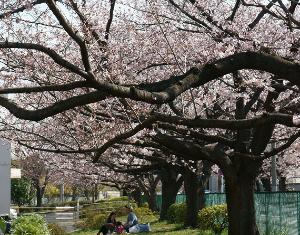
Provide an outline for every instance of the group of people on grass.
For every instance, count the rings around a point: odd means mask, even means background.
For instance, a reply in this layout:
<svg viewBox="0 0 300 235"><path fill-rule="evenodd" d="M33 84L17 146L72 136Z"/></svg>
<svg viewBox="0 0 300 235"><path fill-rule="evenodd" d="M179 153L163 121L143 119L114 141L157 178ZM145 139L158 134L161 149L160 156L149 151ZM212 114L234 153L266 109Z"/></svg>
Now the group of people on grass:
<svg viewBox="0 0 300 235"><path fill-rule="evenodd" d="M116 214L115 212L111 212L104 225L102 225L97 235L101 234L106 235L114 232L118 234L121 234L125 232L130 233L143 232L147 232L151 231L150 225L148 224L140 224L138 223L138 219L131 206L125 206L127 214L127 220L125 224L116 221Z"/></svg>

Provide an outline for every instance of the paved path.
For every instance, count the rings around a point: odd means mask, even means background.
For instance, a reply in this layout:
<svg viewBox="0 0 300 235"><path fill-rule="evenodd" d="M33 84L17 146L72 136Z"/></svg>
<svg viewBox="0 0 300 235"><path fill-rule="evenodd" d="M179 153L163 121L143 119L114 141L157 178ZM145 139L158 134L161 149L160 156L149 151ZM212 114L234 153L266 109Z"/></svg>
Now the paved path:
<svg viewBox="0 0 300 235"><path fill-rule="evenodd" d="M75 212L50 212L44 215L47 222L48 223L54 223L58 225L63 228L66 232L71 232L75 230L76 230L75 223L76 219L75 214Z"/></svg>

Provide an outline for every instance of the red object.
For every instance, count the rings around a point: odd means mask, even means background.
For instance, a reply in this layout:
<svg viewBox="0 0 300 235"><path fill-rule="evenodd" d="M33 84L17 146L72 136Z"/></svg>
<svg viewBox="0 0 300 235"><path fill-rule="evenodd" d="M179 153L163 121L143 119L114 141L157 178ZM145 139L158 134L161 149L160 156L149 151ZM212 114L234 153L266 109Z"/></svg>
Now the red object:
<svg viewBox="0 0 300 235"><path fill-rule="evenodd" d="M124 230L124 227L121 225L120 225L116 227L116 233L118 234L122 234Z"/></svg>

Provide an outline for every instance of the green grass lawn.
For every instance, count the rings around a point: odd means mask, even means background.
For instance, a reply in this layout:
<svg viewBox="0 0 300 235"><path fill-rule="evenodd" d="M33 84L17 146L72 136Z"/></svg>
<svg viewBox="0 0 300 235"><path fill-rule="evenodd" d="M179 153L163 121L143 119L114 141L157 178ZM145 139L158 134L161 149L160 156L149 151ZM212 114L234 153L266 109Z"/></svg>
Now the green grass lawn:
<svg viewBox="0 0 300 235"><path fill-rule="evenodd" d="M152 224L151 222L151 227L152 231L151 234L156 235L172 235L170 234L179 235L213 235L213 233L208 231L202 231L198 229L185 229L181 226L183 225L174 224L170 224L165 222L153 222ZM90 230L88 231L75 232L71 234L73 235L95 235L97 234L97 230ZM225 232L221 234L224 235L228 234Z"/></svg>

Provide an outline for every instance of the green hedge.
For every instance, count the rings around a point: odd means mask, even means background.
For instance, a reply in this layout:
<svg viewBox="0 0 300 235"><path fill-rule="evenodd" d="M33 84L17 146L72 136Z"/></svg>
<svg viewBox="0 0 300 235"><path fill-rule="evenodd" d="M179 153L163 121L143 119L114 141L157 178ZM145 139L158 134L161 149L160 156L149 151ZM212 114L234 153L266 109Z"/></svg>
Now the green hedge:
<svg viewBox="0 0 300 235"><path fill-rule="evenodd" d="M184 222L187 210L187 208L186 203L175 203L170 206L167 213L167 218L169 222L174 223L182 223Z"/></svg>
<svg viewBox="0 0 300 235"><path fill-rule="evenodd" d="M207 207L199 211L198 216L198 221L199 227L203 230L211 230L216 234L221 234L221 233L224 229L228 227L228 216L226 203L222 205L218 205ZM186 203L175 203L170 206L167 213L167 218L169 222L174 223L184 223L185 218L187 211Z"/></svg>
<svg viewBox="0 0 300 235"><path fill-rule="evenodd" d="M110 198L109 201L129 201L128 197L126 196L120 196L122 197L118 197Z"/></svg>
<svg viewBox="0 0 300 235"><path fill-rule="evenodd" d="M33 214L31 215L25 216L21 216L14 220L12 224L12 235L50 235L50 232L46 223L44 219L41 215Z"/></svg>
<svg viewBox="0 0 300 235"><path fill-rule="evenodd" d="M2 218L0 216L0 232L1 230L3 234L4 233L6 229L6 221Z"/></svg>
<svg viewBox="0 0 300 235"><path fill-rule="evenodd" d="M129 202L124 200L122 201L114 201L116 200L109 201L111 200L108 200L88 205L83 205L83 207L81 211L80 218L85 218L92 215L101 214L108 214L113 211L117 213L119 215L117 216L122 216L126 215L126 213L125 206L129 204L133 207L135 208L137 207L136 203Z"/></svg>
<svg viewBox="0 0 300 235"><path fill-rule="evenodd" d="M139 207L134 209L134 211L137 216L140 223L145 223L152 222L156 220L157 220L158 216L154 213L153 212L152 210L147 207L146 207L142 206L144 207Z"/></svg>
<svg viewBox="0 0 300 235"><path fill-rule="evenodd" d="M108 217L108 215L106 214L95 214L87 217L81 225L80 227L84 229L90 229L94 230L99 229L101 225L105 224L106 220Z"/></svg>
<svg viewBox="0 0 300 235"><path fill-rule="evenodd" d="M206 207L199 211L198 218L198 223L200 228L204 230L206 230L210 229L216 234L221 234L224 229L228 227L228 219L227 206L228 205L224 204L222 205L218 205Z"/></svg>

